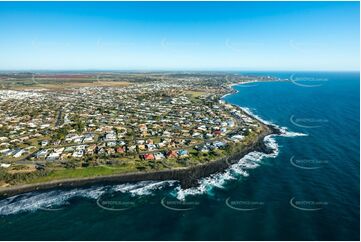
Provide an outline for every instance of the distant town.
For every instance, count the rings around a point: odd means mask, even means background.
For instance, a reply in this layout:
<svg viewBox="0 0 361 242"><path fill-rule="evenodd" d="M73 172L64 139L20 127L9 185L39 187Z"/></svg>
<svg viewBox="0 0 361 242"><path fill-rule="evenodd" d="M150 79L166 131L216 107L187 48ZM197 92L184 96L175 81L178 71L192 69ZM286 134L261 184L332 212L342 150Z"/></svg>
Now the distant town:
<svg viewBox="0 0 361 242"><path fill-rule="evenodd" d="M183 169L201 164L205 164L229 155L256 141L266 126L237 107L226 102L220 97L235 91L230 86L239 83L254 81L269 81L274 79L270 77L243 76L234 74L214 73L109 73L0 73L0 187L6 187L20 184L37 183L70 178L87 177L143 171L156 171L170 169Z"/></svg>

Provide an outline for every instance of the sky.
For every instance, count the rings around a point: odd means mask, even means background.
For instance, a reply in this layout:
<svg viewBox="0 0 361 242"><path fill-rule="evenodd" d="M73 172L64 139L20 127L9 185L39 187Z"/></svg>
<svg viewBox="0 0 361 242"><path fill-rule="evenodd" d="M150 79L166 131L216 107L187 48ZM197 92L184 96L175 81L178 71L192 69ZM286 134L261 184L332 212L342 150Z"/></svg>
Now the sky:
<svg viewBox="0 0 361 242"><path fill-rule="evenodd" d="M359 2L0 2L0 70L241 70L329 70L333 71L346 70L359 70L360 60L360 10Z"/></svg>

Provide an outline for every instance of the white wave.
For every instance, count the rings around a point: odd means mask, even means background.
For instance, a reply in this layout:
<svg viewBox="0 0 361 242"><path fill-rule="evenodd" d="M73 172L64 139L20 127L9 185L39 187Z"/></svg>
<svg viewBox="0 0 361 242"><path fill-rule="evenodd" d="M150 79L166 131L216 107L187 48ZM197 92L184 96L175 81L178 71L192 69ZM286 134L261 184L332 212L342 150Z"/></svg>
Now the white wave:
<svg viewBox="0 0 361 242"><path fill-rule="evenodd" d="M40 209L48 209L54 206L58 206L65 205L70 198L77 197L84 197L89 198L96 199L102 195L105 191L102 186L99 188L75 189L67 191L61 191L57 190L48 192L38 193L29 193L8 198L0 201L0 215L6 215L15 214L21 212L30 211L34 211Z"/></svg>
<svg viewBox="0 0 361 242"><path fill-rule="evenodd" d="M260 164L261 160L265 158L275 158L279 153L279 147L274 137L279 135L272 134L264 138L264 143L272 152L268 154L256 151L251 152L240 159L237 163L233 164L223 172L214 174L199 180L199 186L187 189L183 189L179 186L175 188L176 196L179 200L184 200L186 196L210 193L214 187L222 189L227 181L238 179L240 177L245 177L249 176L247 170L257 168ZM82 189L82 188L65 191L53 191L41 193L30 193L9 198L0 201L0 215L4 215L13 214L24 211L32 211L53 206L60 206L65 204L70 198L77 197L84 197L96 199L109 190L108 187L104 187ZM178 181L144 181L140 182L123 184L113 186L109 189L116 192L128 193L132 196L137 196L152 195L154 191L173 186ZM241 107L243 111L254 117L265 124L272 125L280 129L281 134L278 136L287 137L308 136L306 134L288 131L286 127L280 127L267 121L252 113L250 109Z"/></svg>
<svg viewBox="0 0 361 242"><path fill-rule="evenodd" d="M274 137L275 135L269 135L264 138L264 142L267 148L271 149L271 153L267 154L262 152L254 151L249 153L240 159L237 163L233 164L223 172L214 174L208 177L199 179L199 186L193 188L183 189L180 186L176 188L176 197L180 200L184 200L188 196L204 194L210 194L214 187L220 188L224 188L225 182L236 179L240 177L246 177L250 175L247 170L256 168L260 166L260 162L265 158L275 158L279 153L279 147Z"/></svg>
<svg viewBox="0 0 361 242"><path fill-rule="evenodd" d="M250 169L255 169L260 165L260 161L264 158L274 158L278 156L279 152L279 148L278 144L274 138L276 136L288 137L307 136L307 134L289 131L286 127L281 127L269 121L263 119L259 116L254 113L251 109L247 107L243 107L239 106L242 111L256 119L261 122L267 125L271 125L280 130L280 135L274 135L276 134L269 135L264 138L264 142L266 147L270 149L271 153L267 154L262 152L255 151L248 154L241 159L237 163L232 165L227 169L224 172L211 175L209 177L203 178L199 180L199 186L192 188L186 189L182 189L180 186L176 188L176 197L181 200L184 200L186 196L193 195L208 193L215 187L222 188L224 185L224 183L230 180L235 179L240 176L246 177L250 174L245 170ZM230 93L223 96L222 99L229 95L233 94Z"/></svg>
<svg viewBox="0 0 361 242"><path fill-rule="evenodd" d="M53 207L60 207L68 203L71 198L80 197L93 199L97 199L105 193L108 192L116 192L129 193L133 196L137 196L152 195L154 191L159 190L167 186L171 186L178 181L143 181L143 182L120 184L122 185L105 186L86 188L80 188L64 191L66 190L57 190L46 192L32 192L7 198L0 201L0 215L6 215L15 214L21 212L27 212L41 209L46 210L52 210L50 209L59 210Z"/></svg>
<svg viewBox="0 0 361 242"><path fill-rule="evenodd" d="M307 136L307 134L296 132L289 131L287 127L281 127L269 121L263 119L259 116L253 112L252 112L250 108L246 107L240 107L244 112L253 117L259 121L267 125L271 125L279 129L281 133L281 135L279 136L288 137L306 136Z"/></svg>
<svg viewBox="0 0 361 242"><path fill-rule="evenodd" d="M134 183L129 183L118 185L117 185L112 189L115 191L125 193L129 193L133 196L150 195L152 195L154 190L159 190L163 188L168 186L172 186L177 181L144 181L140 182Z"/></svg>
<svg viewBox="0 0 361 242"><path fill-rule="evenodd" d="M225 183L232 180L235 180L241 177L249 177L247 170L257 168L260 164L259 162L265 157L273 157L276 153L267 154L260 152L255 151L248 154L242 158L237 163L233 164L223 172L217 173L201 179L199 181L199 185L193 188L183 189L179 186L176 189L176 197L180 200L184 200L186 196L203 194L210 193L214 187L220 188L224 188ZM278 153L278 148L276 152Z"/></svg>
<svg viewBox="0 0 361 242"><path fill-rule="evenodd" d="M247 114L251 116L261 122L268 125L273 125L275 124L273 124L269 121L267 121L263 119L259 116L257 115L253 112L252 111L251 109L247 107L243 107L239 106L239 108ZM275 125L276 126L277 128L277 125Z"/></svg>
<svg viewBox="0 0 361 242"><path fill-rule="evenodd" d="M236 176L233 174L236 170L232 172L231 169L227 169L225 172L213 174L208 177L202 178L199 181L199 186L186 189L182 189L179 185L175 190L176 194L176 198L180 200L184 200L186 196L203 194L210 193L214 187L220 188L222 189L224 188L224 184L228 181L236 179ZM241 170L238 170L237 169L237 173L241 176L248 176L248 175L245 171Z"/></svg>
<svg viewBox="0 0 361 242"><path fill-rule="evenodd" d="M308 134L300 133L298 132L288 131L287 127L277 127L280 129L281 135L279 136L286 137L295 137L304 136L308 136Z"/></svg>

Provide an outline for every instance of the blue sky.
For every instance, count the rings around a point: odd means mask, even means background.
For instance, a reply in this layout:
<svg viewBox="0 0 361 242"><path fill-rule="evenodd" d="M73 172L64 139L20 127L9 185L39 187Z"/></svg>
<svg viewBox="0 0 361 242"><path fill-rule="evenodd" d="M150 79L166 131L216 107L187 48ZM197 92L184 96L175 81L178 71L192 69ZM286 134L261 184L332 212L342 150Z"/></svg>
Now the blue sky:
<svg viewBox="0 0 361 242"><path fill-rule="evenodd" d="M360 61L359 2L353 2L52 2L0 2L0 70L82 70L98 70L102 69L113 70L359 70Z"/></svg>

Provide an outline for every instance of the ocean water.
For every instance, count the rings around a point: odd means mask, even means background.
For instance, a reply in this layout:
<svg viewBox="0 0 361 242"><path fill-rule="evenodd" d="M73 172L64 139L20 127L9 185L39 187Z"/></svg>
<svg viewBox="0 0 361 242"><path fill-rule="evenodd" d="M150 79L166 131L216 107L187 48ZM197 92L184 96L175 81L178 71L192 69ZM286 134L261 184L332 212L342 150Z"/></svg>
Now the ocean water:
<svg viewBox="0 0 361 242"><path fill-rule="evenodd" d="M103 185L67 190L55 190L43 192L35 192L17 196L0 201L0 239L5 240L359 240L360 216L360 167L359 92L360 86L359 73L310 73L263 72L254 74L271 75L292 80L288 82L252 83L235 86L238 93L226 96L224 100L245 108L262 119L284 128L284 135L267 137L266 144L274 149L274 153L269 155L256 152L251 153L224 172L201 180L201 185L195 189L181 190L177 181L166 181L142 182L133 184Z"/></svg>

